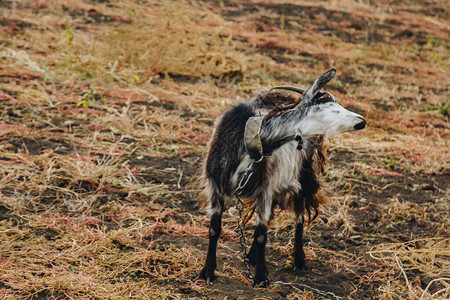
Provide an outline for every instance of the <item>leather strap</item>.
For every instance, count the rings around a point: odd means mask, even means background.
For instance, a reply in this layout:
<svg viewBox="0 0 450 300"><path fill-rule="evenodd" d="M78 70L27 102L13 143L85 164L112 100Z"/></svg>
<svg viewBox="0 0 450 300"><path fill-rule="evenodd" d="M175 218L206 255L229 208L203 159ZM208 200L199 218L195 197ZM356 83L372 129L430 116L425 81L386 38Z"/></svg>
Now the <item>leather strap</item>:
<svg viewBox="0 0 450 300"><path fill-rule="evenodd" d="M246 123L245 127L244 136L244 144L247 151L252 161L256 162L260 162L264 157L263 152L263 148L260 136L261 127L264 116L253 116L255 117L250 117Z"/></svg>

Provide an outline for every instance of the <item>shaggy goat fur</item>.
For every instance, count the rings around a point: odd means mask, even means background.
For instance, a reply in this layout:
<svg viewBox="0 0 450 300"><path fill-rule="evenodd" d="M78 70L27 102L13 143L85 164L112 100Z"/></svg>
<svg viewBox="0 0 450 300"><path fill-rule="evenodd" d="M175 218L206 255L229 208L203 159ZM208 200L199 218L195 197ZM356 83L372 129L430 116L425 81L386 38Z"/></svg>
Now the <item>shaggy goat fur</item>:
<svg viewBox="0 0 450 300"><path fill-rule="evenodd" d="M245 222L249 220L260 203L253 200L263 193L260 188L266 186L268 177L274 176L274 171L281 168L276 165L285 166L295 162L295 182L285 182L281 177L273 195L273 204L270 210L277 204L282 208L291 208L297 216L306 214L311 222L318 214L319 204L324 202L324 197L321 191L322 181L318 178L324 170L326 161L323 136L314 136L303 140L302 150L297 150L299 142L290 137L269 143L263 141L263 148L264 154L267 158L255 166L254 174L245 187L242 196L245 200L246 215ZM241 102L228 111L220 118L212 139L202 178L204 187L202 201L203 207L207 207L211 215L218 210L222 211L224 207L224 201L234 197L238 181L244 174L248 161L243 139L246 121L251 117L262 111L267 111L267 119L291 108L300 102L289 94L283 93L258 94L249 102ZM290 143L285 148L273 153L285 143ZM278 170L282 173L287 173L287 170ZM244 164L238 162L245 160ZM231 178L229 174L235 174Z"/></svg>

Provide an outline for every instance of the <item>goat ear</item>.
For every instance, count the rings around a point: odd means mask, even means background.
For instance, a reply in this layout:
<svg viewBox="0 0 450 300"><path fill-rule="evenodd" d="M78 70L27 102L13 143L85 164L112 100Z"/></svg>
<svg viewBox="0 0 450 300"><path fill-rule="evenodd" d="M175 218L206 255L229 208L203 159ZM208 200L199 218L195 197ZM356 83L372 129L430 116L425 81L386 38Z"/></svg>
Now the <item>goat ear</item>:
<svg viewBox="0 0 450 300"><path fill-rule="evenodd" d="M310 101L335 75L336 74L336 70L334 69L330 69L330 70L326 72L316 79L316 80L313 85L309 88L307 90L303 95L302 100L305 101Z"/></svg>
<svg viewBox="0 0 450 300"><path fill-rule="evenodd" d="M312 90L313 95L314 95L319 91L335 76L336 72L336 70L334 69L330 69L330 70L321 75L314 83L312 87L311 86Z"/></svg>

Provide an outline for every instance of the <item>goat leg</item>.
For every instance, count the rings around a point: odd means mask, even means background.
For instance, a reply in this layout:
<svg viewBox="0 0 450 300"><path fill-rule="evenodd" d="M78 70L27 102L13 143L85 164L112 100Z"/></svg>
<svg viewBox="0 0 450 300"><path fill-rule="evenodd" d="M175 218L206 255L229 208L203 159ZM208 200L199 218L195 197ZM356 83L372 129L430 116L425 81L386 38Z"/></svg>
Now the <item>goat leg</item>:
<svg viewBox="0 0 450 300"><path fill-rule="evenodd" d="M294 271L299 270L297 269L303 270L307 270L307 268L305 260L305 254L303 248L303 225L304 221L303 216L300 216L297 222L294 240L294 254L293 252L294 260Z"/></svg>
<svg viewBox="0 0 450 300"><path fill-rule="evenodd" d="M268 272L265 257L265 248L267 240L267 229L266 225L262 223L258 223L255 229L254 236L255 242L256 240L255 247L256 256L255 261L255 270L254 281L253 283L255 287L267 287L269 282L268 277Z"/></svg>
<svg viewBox="0 0 450 300"><path fill-rule="evenodd" d="M250 265L255 266L256 264L257 251L258 245L257 236L255 235L250 249L246 257ZM272 204L271 212L270 216L269 221L270 222L274 216L274 208L275 208L277 204L281 209L285 209L285 196L286 195L275 198Z"/></svg>
<svg viewBox="0 0 450 300"><path fill-rule="evenodd" d="M221 233L221 219L222 217L220 213L215 213L211 216L211 220L209 230L209 242L207 255L206 260L204 266L200 272L196 279L201 279L205 280L207 284L214 280L215 276L213 275L217 265L216 259L217 242Z"/></svg>

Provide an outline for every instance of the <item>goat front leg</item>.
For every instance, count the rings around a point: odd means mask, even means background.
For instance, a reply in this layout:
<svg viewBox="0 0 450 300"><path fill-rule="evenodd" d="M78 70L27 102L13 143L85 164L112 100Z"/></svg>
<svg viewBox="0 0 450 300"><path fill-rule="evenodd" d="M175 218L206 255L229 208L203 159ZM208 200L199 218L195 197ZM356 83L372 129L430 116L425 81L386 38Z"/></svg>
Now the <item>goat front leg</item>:
<svg viewBox="0 0 450 300"><path fill-rule="evenodd" d="M216 259L217 242L221 233L221 227L222 217L221 213L216 212L211 216L211 220L209 230L209 241L208 250L204 266L197 277L197 279L201 279L205 280L208 285L211 281L214 280L214 272L217 266Z"/></svg>
<svg viewBox="0 0 450 300"><path fill-rule="evenodd" d="M253 253L254 259L255 268L254 281L253 283L255 287L267 287L269 282L268 277L268 272L265 257L265 248L267 240L267 226L262 222L258 220L257 223L254 234L254 242L252 248L254 247L253 252L250 249L250 253Z"/></svg>
<svg viewBox="0 0 450 300"><path fill-rule="evenodd" d="M306 264L305 261L305 254L303 248L303 227L304 219L302 215L301 214L298 218L296 228L294 240L294 254L293 252L294 260L294 271L299 270L297 269L303 270L307 270Z"/></svg>
<svg viewBox="0 0 450 300"><path fill-rule="evenodd" d="M256 264L256 258L257 254L258 242L256 236L254 237L251 247L247 255L247 259L249 264L253 266L257 265ZM274 214L273 211L276 205L280 205L280 208L285 209L285 199L282 197L275 199L277 200L272 203L271 214L270 212L269 223L272 218L273 218Z"/></svg>

